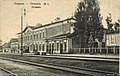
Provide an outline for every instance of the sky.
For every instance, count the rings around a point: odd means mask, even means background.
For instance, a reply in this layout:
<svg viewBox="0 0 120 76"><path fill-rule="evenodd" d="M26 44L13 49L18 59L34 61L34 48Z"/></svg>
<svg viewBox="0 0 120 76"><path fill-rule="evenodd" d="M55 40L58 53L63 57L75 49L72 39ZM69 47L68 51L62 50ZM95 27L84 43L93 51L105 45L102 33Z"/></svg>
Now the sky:
<svg viewBox="0 0 120 76"><path fill-rule="evenodd" d="M60 17L61 20L64 19L71 17L74 13L76 9L78 2L82 0L51 0L0 0L0 38L3 42L7 42L12 38L17 37L17 33L21 32L20 31L20 27L21 23L20 21L21 15L21 8L26 8L26 15L24 19L24 24L25 22L24 29L26 26L26 24L31 25L36 25L38 23L45 24L50 23L50 22L55 20L56 17ZM106 26L105 20L108 15L108 13L111 13L112 15L113 22L115 22L119 17L120 19L120 4L119 6L120 0L99 0L100 4L100 8L101 10L100 12L103 17L103 23L105 28ZM35 6L39 6L41 8L34 8ZM35 5L35 3L39 3L41 5ZM24 5L20 5L20 3L24 3ZM48 5L44 5L45 2Z"/></svg>

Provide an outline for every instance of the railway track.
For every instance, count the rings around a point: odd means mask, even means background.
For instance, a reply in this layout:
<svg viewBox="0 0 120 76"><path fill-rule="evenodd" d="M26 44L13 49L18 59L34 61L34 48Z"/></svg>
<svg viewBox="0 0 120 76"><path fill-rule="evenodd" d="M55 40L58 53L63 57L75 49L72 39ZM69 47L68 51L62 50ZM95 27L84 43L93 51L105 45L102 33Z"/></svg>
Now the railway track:
<svg viewBox="0 0 120 76"><path fill-rule="evenodd" d="M23 63L36 66L41 67L53 69L65 71L74 73L83 74L83 76L109 76L107 75L112 76L110 75L114 76L118 76L120 75L114 72L104 71L92 69L84 68L80 68L72 66L58 65L48 64L42 63L44 64L32 62L20 60L12 59L8 58L0 57L0 59L3 59L16 62Z"/></svg>
<svg viewBox="0 0 120 76"><path fill-rule="evenodd" d="M18 75L4 68L0 67L0 71L1 70L6 73L5 76L18 76Z"/></svg>
<svg viewBox="0 0 120 76"><path fill-rule="evenodd" d="M25 57L32 57L45 58L57 59L61 59L74 60L81 60L90 61L94 61L107 62L119 63L119 58L108 58L100 57L102 58L96 57L89 57L79 56L81 57L75 56L64 56L56 55L52 55L48 56L50 55L46 56L34 55L22 55ZM1 53L0 55L2 56L6 55L4 54L2 55ZM15 55L14 53L14 56L21 56L19 55ZM7 55L12 55L13 54L9 54ZM8 56L8 57L9 57L10 56Z"/></svg>
<svg viewBox="0 0 120 76"><path fill-rule="evenodd" d="M119 59L111 58L110 59L106 58L102 58L96 57L97 58L93 57L78 57L72 56L74 57L70 56L43 56L29 55L25 55L28 57L35 57L48 58L58 59L62 59L75 60L82 60L91 61L95 61L108 62L118 63L119 61Z"/></svg>
<svg viewBox="0 0 120 76"><path fill-rule="evenodd" d="M22 55L24 56L18 55L14 55L8 54L7 56L4 54L0 54L1 56L0 57L4 57L11 58L12 56L12 58L21 57L25 57L30 58L28 57L32 58L36 57L34 58L42 58L47 59L45 58L50 59L57 59L66 60L70 60L83 61L88 61L93 62L91 61L96 62L100 62L113 63L119 64L119 58L101 58L97 57L99 58L95 57L89 57L91 58L87 57L82 57L84 56L80 57L82 56L78 57L72 56L74 57L70 56L58 56L60 55L56 56L53 55L49 56L50 55L46 56L34 55ZM19 59L20 58L18 58L18 59ZM30 59L30 61L31 61L31 60ZM36 62L36 61L35 60L35 62Z"/></svg>

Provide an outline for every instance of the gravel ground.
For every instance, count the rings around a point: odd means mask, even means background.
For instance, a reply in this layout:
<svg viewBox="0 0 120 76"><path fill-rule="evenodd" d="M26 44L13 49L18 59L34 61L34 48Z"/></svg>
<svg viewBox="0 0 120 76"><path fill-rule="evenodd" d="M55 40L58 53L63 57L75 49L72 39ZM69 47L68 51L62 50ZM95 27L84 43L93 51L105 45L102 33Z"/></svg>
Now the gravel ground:
<svg viewBox="0 0 120 76"><path fill-rule="evenodd" d="M6 55L0 55L0 56L5 57L13 58L18 59L30 61L38 63L52 64L55 65L64 65L77 67L82 68L86 68L100 70L114 72L119 73L119 63L107 62L94 61L90 61L78 60L69 60L65 59L67 60L63 59L59 59L49 58L33 57L29 57L16 55L12 56L14 55L10 55L4 56Z"/></svg>
<svg viewBox="0 0 120 76"><path fill-rule="evenodd" d="M0 59L0 67L4 68L18 75L19 76L83 76L81 75L75 74L62 71L58 70L56 70L52 69L52 70L48 68L38 67L26 64L14 62L13 61L9 61ZM5 75L0 75L1 76L7 76Z"/></svg>

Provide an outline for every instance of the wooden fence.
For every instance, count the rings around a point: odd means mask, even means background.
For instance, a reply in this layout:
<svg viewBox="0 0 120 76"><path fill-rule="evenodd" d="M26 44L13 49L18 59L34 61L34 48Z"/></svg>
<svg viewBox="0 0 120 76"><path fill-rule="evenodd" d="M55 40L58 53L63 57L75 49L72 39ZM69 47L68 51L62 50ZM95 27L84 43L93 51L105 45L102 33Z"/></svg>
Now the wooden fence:
<svg viewBox="0 0 120 76"><path fill-rule="evenodd" d="M119 48L71 48L73 49L69 49L69 53L76 54L82 54L80 53L89 54L119 54Z"/></svg>

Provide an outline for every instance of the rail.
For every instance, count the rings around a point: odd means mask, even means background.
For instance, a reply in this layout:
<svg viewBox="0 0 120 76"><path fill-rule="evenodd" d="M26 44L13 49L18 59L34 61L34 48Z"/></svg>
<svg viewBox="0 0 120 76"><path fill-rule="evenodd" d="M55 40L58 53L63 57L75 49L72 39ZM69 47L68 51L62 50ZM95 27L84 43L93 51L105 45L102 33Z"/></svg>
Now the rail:
<svg viewBox="0 0 120 76"><path fill-rule="evenodd" d="M23 63L32 65L41 67L54 69L66 71L80 74L91 75L89 76L93 75L91 76L95 75L99 76L103 75L101 76L106 76L107 74L112 75L118 76L120 75L114 72L105 71L92 69L86 68L79 68L71 66L61 65L45 64L38 63L26 61L13 59L9 58L6 58L0 57L2 59L13 61ZM18 75L13 75L16 76Z"/></svg>
<svg viewBox="0 0 120 76"><path fill-rule="evenodd" d="M18 75L4 68L0 67L0 69L8 73L9 74L11 75L9 76L13 75L11 76L18 76Z"/></svg>

